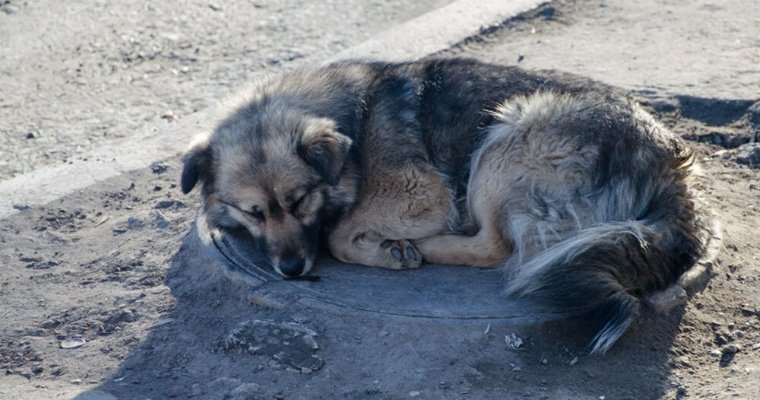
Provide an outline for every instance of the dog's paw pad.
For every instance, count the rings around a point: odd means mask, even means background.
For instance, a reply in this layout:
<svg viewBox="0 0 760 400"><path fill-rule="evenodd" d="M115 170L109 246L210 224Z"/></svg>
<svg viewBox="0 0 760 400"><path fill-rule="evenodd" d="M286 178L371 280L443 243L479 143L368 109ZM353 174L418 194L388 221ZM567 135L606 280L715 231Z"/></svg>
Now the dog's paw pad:
<svg viewBox="0 0 760 400"><path fill-rule="evenodd" d="M418 268L422 261L422 257L418 251L410 241L405 240L395 241L387 240L381 243L380 247L386 251L390 256L386 268L393 269L405 269Z"/></svg>
<svg viewBox="0 0 760 400"><path fill-rule="evenodd" d="M416 249L411 245L407 245L405 249L406 258L411 261L414 262L418 260L420 258L418 253Z"/></svg>
<svg viewBox="0 0 760 400"><path fill-rule="evenodd" d="M400 249L396 247L391 247L390 250L391 255L397 260L399 261L403 261L403 255Z"/></svg>

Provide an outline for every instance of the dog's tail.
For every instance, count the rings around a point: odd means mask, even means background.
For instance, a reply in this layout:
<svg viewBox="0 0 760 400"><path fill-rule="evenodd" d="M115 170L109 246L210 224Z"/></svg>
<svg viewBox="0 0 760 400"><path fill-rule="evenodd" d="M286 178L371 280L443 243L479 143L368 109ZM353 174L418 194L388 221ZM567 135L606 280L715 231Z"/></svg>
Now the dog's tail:
<svg viewBox="0 0 760 400"><path fill-rule="evenodd" d="M663 289L675 282L704 255L707 246L712 237L714 227L709 226L709 215L702 215L702 211L691 210L686 219L662 218L655 217L629 221L602 223L576 231L572 236L522 260L517 257L506 266L510 274L506 291L508 295L531 297L560 310L588 315L594 325L595 333L589 345L590 353L604 354L623 335L638 315L640 308L640 295Z"/></svg>

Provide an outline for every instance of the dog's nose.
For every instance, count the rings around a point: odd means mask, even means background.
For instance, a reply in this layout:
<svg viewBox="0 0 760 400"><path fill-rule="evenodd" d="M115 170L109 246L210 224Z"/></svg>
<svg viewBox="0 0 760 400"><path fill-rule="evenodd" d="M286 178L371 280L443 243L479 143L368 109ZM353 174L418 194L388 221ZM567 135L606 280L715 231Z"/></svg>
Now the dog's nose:
<svg viewBox="0 0 760 400"><path fill-rule="evenodd" d="M289 259L281 260L279 264L279 268L282 273L286 276L290 277L299 276L303 272L304 266L304 260L297 258Z"/></svg>

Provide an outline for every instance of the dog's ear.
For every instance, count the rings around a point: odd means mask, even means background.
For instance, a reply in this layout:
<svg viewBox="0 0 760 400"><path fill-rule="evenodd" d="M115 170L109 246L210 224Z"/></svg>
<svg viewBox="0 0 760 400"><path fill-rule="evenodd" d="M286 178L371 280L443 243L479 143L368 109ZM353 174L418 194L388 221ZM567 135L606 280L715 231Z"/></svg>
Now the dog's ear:
<svg viewBox="0 0 760 400"><path fill-rule="evenodd" d="M323 118L315 118L308 121L304 130L298 150L299 155L312 167L317 171L328 184L333 185L337 184L344 164L352 142L350 138L336 131L334 121Z"/></svg>
<svg viewBox="0 0 760 400"><path fill-rule="evenodd" d="M211 160L211 154L209 145L207 141L202 141L193 145L186 153L184 157L184 165L181 177L181 189L184 194L189 193L195 186L199 180L203 181L210 168Z"/></svg>

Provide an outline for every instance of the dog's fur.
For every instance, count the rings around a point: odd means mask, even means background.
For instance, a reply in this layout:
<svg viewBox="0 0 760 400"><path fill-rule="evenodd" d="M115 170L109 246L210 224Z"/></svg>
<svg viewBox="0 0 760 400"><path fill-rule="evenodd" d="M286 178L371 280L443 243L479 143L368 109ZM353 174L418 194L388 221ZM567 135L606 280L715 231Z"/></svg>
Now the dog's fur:
<svg viewBox="0 0 760 400"><path fill-rule="evenodd" d="M598 324L590 351L604 354L626 330L638 313L641 296L672 284L702 256L710 236L708 215L695 192L693 154L626 94L614 88L574 76L549 71L533 72L464 59L442 59L399 64L348 62L317 69L305 69L260 84L222 120L213 133L202 138L186 155L181 188L186 193L201 181L204 211L212 224L227 228L244 228L264 243L274 268L283 275L301 275L310 272L322 237L333 255L345 262L396 269L417 267L423 262L478 266L507 265L507 295L529 296L564 310L585 312Z"/></svg>

